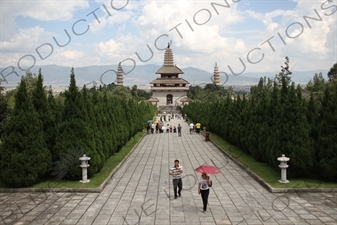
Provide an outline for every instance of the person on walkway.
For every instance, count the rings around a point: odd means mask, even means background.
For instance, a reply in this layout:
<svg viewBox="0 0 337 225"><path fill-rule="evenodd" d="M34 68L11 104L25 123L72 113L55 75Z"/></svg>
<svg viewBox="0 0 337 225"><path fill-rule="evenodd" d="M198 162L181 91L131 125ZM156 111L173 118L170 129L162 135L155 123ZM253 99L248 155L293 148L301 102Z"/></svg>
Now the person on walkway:
<svg viewBox="0 0 337 225"><path fill-rule="evenodd" d="M199 180L198 189L198 194L201 194L202 199L203 203L203 213L204 211L204 214L207 209L208 199L209 193L209 189L211 185L212 187L212 180L211 182L209 175L208 177L206 173L203 173Z"/></svg>
<svg viewBox="0 0 337 225"><path fill-rule="evenodd" d="M159 131L159 126L157 122L155 129L156 129L156 133L160 132Z"/></svg>
<svg viewBox="0 0 337 225"><path fill-rule="evenodd" d="M200 134L201 124L200 123L196 123L195 126L197 135L198 134Z"/></svg>
<svg viewBox="0 0 337 225"><path fill-rule="evenodd" d="M182 185L183 185L182 182L181 173L183 173L183 169L181 165L179 165L179 160L176 159L174 162L174 166L170 169L170 174L173 178L173 185L174 193L174 197L176 200L178 196L178 194L180 198L181 197Z"/></svg>
<svg viewBox="0 0 337 225"><path fill-rule="evenodd" d="M150 134L150 130L151 128L150 124L148 124L147 129L147 134Z"/></svg>
<svg viewBox="0 0 337 225"><path fill-rule="evenodd" d="M174 125L173 132L176 133L177 133L177 129Z"/></svg>
<svg viewBox="0 0 337 225"><path fill-rule="evenodd" d="M162 124L159 124L159 133L163 133L163 129L162 131L163 127L162 129Z"/></svg>
<svg viewBox="0 0 337 225"><path fill-rule="evenodd" d="M181 137L181 130L182 128L179 123L177 128L178 132L178 136Z"/></svg>
<svg viewBox="0 0 337 225"><path fill-rule="evenodd" d="M190 133L191 135L194 130L194 124L192 123L188 126L190 126Z"/></svg>

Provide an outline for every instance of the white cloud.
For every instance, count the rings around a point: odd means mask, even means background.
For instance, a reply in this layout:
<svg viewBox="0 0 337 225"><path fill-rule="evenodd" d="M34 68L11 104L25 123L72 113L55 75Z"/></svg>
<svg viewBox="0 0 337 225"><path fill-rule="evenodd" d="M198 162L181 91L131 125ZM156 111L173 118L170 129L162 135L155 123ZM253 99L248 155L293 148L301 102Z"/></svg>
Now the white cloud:
<svg viewBox="0 0 337 225"><path fill-rule="evenodd" d="M0 42L1 46L1 62L3 67L11 65L16 65L19 59L26 54L36 54L35 49L43 43L51 43L53 34L46 31L38 25L34 25L34 27L20 28L15 21L18 16L27 17L41 21L67 21L72 19L75 11L88 8L89 4L87 0L66 1L68 2L46 0L44 1L4 1L0 3L1 5L1 38ZM28 60L22 60L23 65ZM33 62L27 62L29 66ZM23 24L26 26L29 24Z"/></svg>
<svg viewBox="0 0 337 225"><path fill-rule="evenodd" d="M168 34L173 43L172 47L176 57L176 62L179 67L190 66L191 62L201 68L208 68L208 63L204 61L203 54L207 59L214 58L221 52L228 55L233 51L237 51L241 52L245 50L244 41L237 41L220 35L229 25L242 21L243 17L238 12L234 4L231 4L230 8L215 6L216 11L208 1L199 2L191 1L167 2L160 2L152 1L143 7L141 16L137 20L136 25L142 37L152 43L162 34ZM156 55L156 62L162 63L163 53ZM206 23L202 25L198 25L198 23ZM168 40L168 38L162 38L162 40ZM160 46L163 46L162 41ZM214 65L213 61L211 64ZM179 51L179 56L177 55Z"/></svg>
<svg viewBox="0 0 337 225"><path fill-rule="evenodd" d="M273 22L273 19L276 17L284 15L286 12L286 11L278 9L271 12L263 14L262 13L258 13L254 11L250 10L247 10L247 15L252 18L260 21L267 27L269 27L271 23L272 24L277 24Z"/></svg>
<svg viewBox="0 0 337 225"><path fill-rule="evenodd" d="M31 53L36 55L35 48L43 43L52 43L55 48L53 54L46 60L37 61L37 65L44 64L54 64L71 66L106 65L116 64L121 61L131 57L138 65L145 64L162 64L164 52L155 48L155 40L161 35L166 34L170 36L160 38L157 43L159 48L165 48L168 41L172 40L172 48L175 62L179 68L191 66L207 70L213 72L214 63L217 62L220 70L229 73L228 65L237 72L243 69L239 57L246 63L246 71L277 71L283 63L285 56L289 56L296 70L303 70L323 68L329 68L336 60L336 14L329 16L324 16L329 11L320 9L322 3L316 2L297 1L297 8L286 10L275 10L265 13L250 10L244 12L239 10L237 6L242 3L230 3L230 8L215 6L219 16L208 1L194 1L190 0L170 1L129 1L125 8L121 10L113 10L110 5L111 1L105 0L96 0L100 8L97 14L101 23L97 22L94 18L90 25L90 32L84 35L73 38L71 44L63 48L58 48L51 38L57 34L49 33L38 26L20 29L14 25L14 18L18 15L27 16L41 20L71 20L75 11L88 8L88 1L55 3L50 1L46 2L35 2L30 7L28 3L8 3L7 9L20 9L17 14L13 12L4 14L5 21L1 24L3 29L1 40L3 57L1 61L5 66L15 64L24 54ZM303 32L298 38L292 39L286 36L286 28L293 22L300 22L304 28ZM251 54L251 61L258 60L264 52L264 58L260 63L254 64L247 63L247 55L249 51L257 47L262 49ZM303 16L315 17L315 8L322 17L323 21L310 20L311 28L304 22ZM252 20L258 20L264 25L263 29L246 26ZM114 1L116 7L125 5L128 0ZM274 52L267 43L260 45L273 36L271 42L276 52ZM109 9L111 16L104 12L102 3ZM286 42L286 46L276 34L281 33ZM136 56L136 51L143 60L152 58L144 63ZM91 40L93 44L83 44L82 40ZM183 38L175 30L171 30L179 24L178 28ZM197 25L195 21L208 21L202 25ZM83 10L83 15L87 15L91 11ZM153 57L146 46L149 45L153 53ZM43 10L43 14L37 15L32 14ZM122 64L132 65L131 61L127 61ZM289 29L289 34L296 31ZM191 24L193 32L186 21ZM6 16L12 16L10 21ZM219 4L225 4L222 0Z"/></svg>
<svg viewBox="0 0 337 225"><path fill-rule="evenodd" d="M90 23L89 24L91 32L93 32L95 35L104 29L109 29L114 28L114 25L119 25L121 24L129 21L132 15L132 13L130 12L118 12L118 14L116 14L109 16L108 14L100 17L98 17L99 21L95 20Z"/></svg>
<svg viewBox="0 0 337 225"><path fill-rule="evenodd" d="M1 11L0 15L1 19L1 40L7 40L16 33L17 26L16 25L15 20L17 16L27 17L35 19L39 21L68 21L72 19L75 11L88 8L89 4L87 0L80 0L63 2L63 1L46 0L44 1L2 1L0 9Z"/></svg>
<svg viewBox="0 0 337 225"><path fill-rule="evenodd" d="M256 55L264 53L264 59L259 63L255 65L246 63L247 70L254 71L274 71L280 69L279 65L283 64L285 56L290 57L295 70L307 70L325 68L334 61L336 57L332 57L336 49L334 43L336 43L336 15L328 17L323 14L327 12L321 9L322 2L297 1L297 6L291 10L277 10L264 14L252 11L247 11L247 15L251 18L261 21L265 25L265 29L260 31L257 35L246 38L246 45L250 50L257 46L263 49L260 51L256 51ZM308 20L312 28L309 27L302 16L317 17L314 8L321 16L323 21ZM234 54L233 56L239 56L246 62L247 53L243 55ZM267 43L261 44L271 38L270 42L273 46L275 53ZM243 66L238 61L230 63L234 64L239 68ZM282 42L277 33L281 35L285 41L286 45ZM281 21L276 23L275 17L280 17ZM291 25L296 22L303 25L303 34L301 26L297 24ZM299 35L298 37L293 39L288 37ZM334 39L331 33L335 34ZM326 60L330 58L330 62Z"/></svg>
<svg viewBox="0 0 337 225"><path fill-rule="evenodd" d="M332 64L335 59L330 59L336 49L331 49L331 46L337 41L335 36L334 40L328 37L330 33L334 33L336 36L336 15L332 16L324 16L325 11L320 8L322 3L311 4L311 2L299 1L299 3L296 9L298 13L297 15L292 15L292 23L295 22L302 23L303 29L296 25L297 31L298 37L292 40L288 37L286 40L287 44L282 50L284 54L288 53L296 57L298 62L296 68L300 70L305 70L323 68L329 68L328 64ZM321 17L323 21L316 21L311 19L307 19L311 27L305 22L304 16L319 18L316 14L315 9ZM303 31L301 35L299 31ZM285 28L283 33L286 33ZM291 36L289 32L288 36Z"/></svg>
<svg viewBox="0 0 337 225"><path fill-rule="evenodd" d="M94 43L90 45L91 53L87 54L86 58L90 66L91 65L106 65L117 64L125 59L129 58L133 58L134 60L138 60L135 54L135 52L140 43L136 42L135 43L136 37L129 35L123 35L116 39L111 39L104 42L100 42ZM132 65L133 64L129 61L122 64L128 64Z"/></svg>
<svg viewBox="0 0 337 225"><path fill-rule="evenodd" d="M83 58L85 54L83 51L68 50L70 51L61 51L59 52L54 56L55 60L60 61L72 61L70 62L77 60L75 61L83 59Z"/></svg>
<svg viewBox="0 0 337 225"><path fill-rule="evenodd" d="M44 31L41 27L37 26L36 27L25 29L20 29L18 33L16 33L12 36L10 40L0 42L1 46L2 46L1 50L4 52L25 52L30 51L36 47L42 33L43 35Z"/></svg>
<svg viewBox="0 0 337 225"><path fill-rule="evenodd" d="M104 54L110 55L118 49L121 44L117 43L113 40L112 39L104 43L102 42L99 43L99 50Z"/></svg>
<svg viewBox="0 0 337 225"><path fill-rule="evenodd" d="M4 2L2 6L3 8L2 12L4 17L9 16L14 17L18 15L22 15L24 17L29 17L37 20L44 21L49 21L54 20L52 21L68 20L72 19L73 13L77 10L85 9L89 7L89 4L87 0L80 0L63 2L61 1L46 0L44 1L8 1Z"/></svg>

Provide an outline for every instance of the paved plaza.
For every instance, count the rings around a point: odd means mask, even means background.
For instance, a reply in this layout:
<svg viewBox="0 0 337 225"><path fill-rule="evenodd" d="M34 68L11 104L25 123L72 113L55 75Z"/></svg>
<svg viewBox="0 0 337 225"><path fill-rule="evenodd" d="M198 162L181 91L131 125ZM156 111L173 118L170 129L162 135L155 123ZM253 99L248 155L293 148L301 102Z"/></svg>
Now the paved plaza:
<svg viewBox="0 0 337 225"><path fill-rule="evenodd" d="M282 224L286 225L295 224L337 224L337 193L271 193L263 187L246 172L225 156L210 142L206 142L201 134L189 134L188 125L181 120L175 119L168 123L174 126L182 125L182 137L178 137L177 133L150 134L145 136L108 183L102 192L98 193L73 192L69 193L38 192L34 193L0 193L0 224L13 224L17 225L30 224L48 224L53 225L60 224L79 225L93 224L102 225L111 224L115 225L126 224L190 225L239 224ZM202 213L202 201L197 189L197 181L200 174L195 173L193 169L205 163L216 165L221 170L220 174L212 175L213 184L209 197L209 205L206 213ZM169 175L169 170L175 159L179 159L184 171L182 196L174 200L172 181Z"/></svg>

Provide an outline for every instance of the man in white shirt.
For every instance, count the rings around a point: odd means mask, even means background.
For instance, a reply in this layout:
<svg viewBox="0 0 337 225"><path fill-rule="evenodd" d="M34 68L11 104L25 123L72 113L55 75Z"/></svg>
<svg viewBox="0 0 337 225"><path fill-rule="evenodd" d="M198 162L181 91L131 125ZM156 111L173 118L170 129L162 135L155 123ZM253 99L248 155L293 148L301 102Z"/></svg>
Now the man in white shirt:
<svg viewBox="0 0 337 225"><path fill-rule="evenodd" d="M190 135L194 129L194 124L192 123L188 126L190 126Z"/></svg>
<svg viewBox="0 0 337 225"><path fill-rule="evenodd" d="M182 183L181 173L183 173L183 169L182 166L179 165L179 160L175 160L174 162L174 166L170 169L170 174L173 178L173 182L174 194L175 197L173 198L177 199L178 195L177 195L178 193L180 198L181 197ZM178 188L178 192L177 190Z"/></svg>

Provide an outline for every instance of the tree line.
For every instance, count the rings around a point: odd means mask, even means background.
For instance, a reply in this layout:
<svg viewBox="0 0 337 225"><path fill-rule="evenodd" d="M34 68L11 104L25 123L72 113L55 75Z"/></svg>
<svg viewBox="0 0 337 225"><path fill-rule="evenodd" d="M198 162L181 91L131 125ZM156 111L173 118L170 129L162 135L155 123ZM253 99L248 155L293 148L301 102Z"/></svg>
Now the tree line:
<svg viewBox="0 0 337 225"><path fill-rule="evenodd" d="M328 75L330 81L325 81L322 74L315 74L314 78L304 88L291 82L288 58L280 73L273 79L261 78L258 84L252 87L250 94L238 95L234 98L230 95L212 101L199 99L193 101L183 108L183 113L188 115L193 121L199 122L209 130L219 135L232 144L237 146L260 162L264 162L279 171L277 158L284 154L290 158L288 172L289 178L315 176L325 180L337 182L337 144L336 140L337 134L337 74L332 72L337 70L337 62L331 69Z"/></svg>
<svg viewBox="0 0 337 225"><path fill-rule="evenodd" d="M85 154L91 158L88 169L88 176L98 173L102 168L107 159L120 150L130 138L143 129L148 119L152 119L154 109L152 105L145 102L139 96L132 93L130 89L113 85L90 89L85 87L80 90L76 85L74 70L72 68L70 76L70 84L68 90L56 97L43 86L43 78L41 70L33 83L23 77L17 89L12 95L6 96L2 94L0 98L1 128L0 161L0 181L8 187L27 187L32 185L52 174L72 180L78 180L81 176L81 170L79 166L79 157ZM10 98L14 98L14 105L10 108Z"/></svg>

